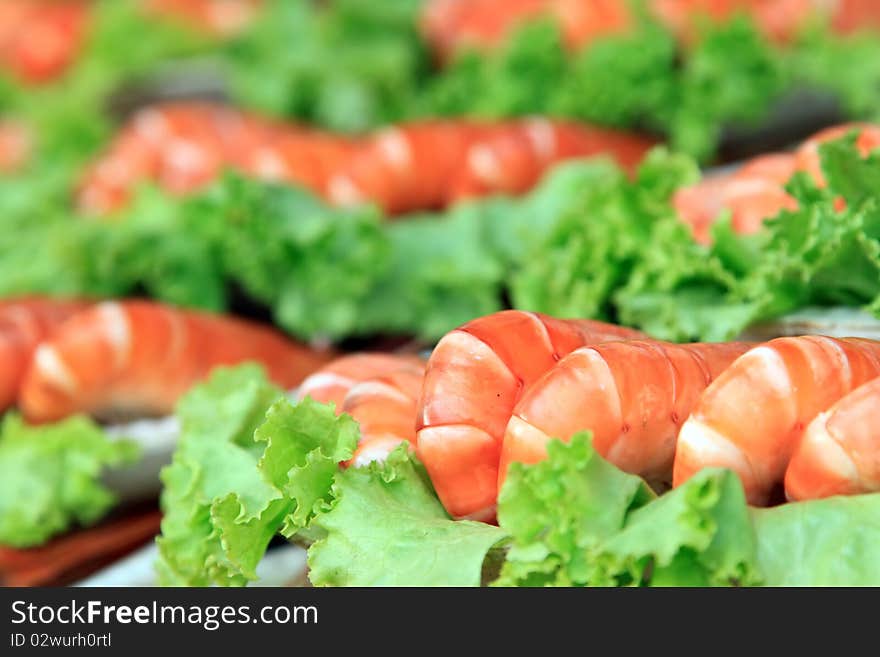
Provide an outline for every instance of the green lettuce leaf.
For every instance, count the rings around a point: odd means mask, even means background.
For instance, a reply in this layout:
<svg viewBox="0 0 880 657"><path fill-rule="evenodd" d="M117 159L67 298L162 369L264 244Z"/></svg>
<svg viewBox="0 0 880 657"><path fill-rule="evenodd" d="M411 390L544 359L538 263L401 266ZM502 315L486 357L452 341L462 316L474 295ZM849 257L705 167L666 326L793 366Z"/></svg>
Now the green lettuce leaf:
<svg viewBox="0 0 880 657"><path fill-rule="evenodd" d="M243 585L256 578L255 569L272 538L280 532L292 535L329 501L330 484L338 463L351 457L357 440L357 427L348 416L336 417L331 406L322 406L308 399L292 406L256 366L243 365L236 368L216 370L209 381L193 389L180 403L177 411L182 423L181 438L171 464L161 472L164 486L161 502L164 510L157 568L163 585Z"/></svg>
<svg viewBox="0 0 880 657"><path fill-rule="evenodd" d="M758 566L767 586L880 586L880 493L785 504L774 508L751 510L756 535Z"/></svg>
<svg viewBox="0 0 880 657"><path fill-rule="evenodd" d="M117 498L99 479L105 468L133 463L140 453L136 444L130 441L109 439L99 427L85 417L76 416L55 424L27 426L18 415L7 414L0 428L0 544L21 548L40 545L53 536L76 526L85 526L95 523L116 504Z"/></svg>
<svg viewBox="0 0 880 657"><path fill-rule="evenodd" d="M596 584L604 577L594 553L601 543L621 530L630 511L648 503L655 496L639 477L624 473L600 457L592 448L589 433L574 435L568 444L555 440L548 443L548 460L527 467L517 463L512 465L499 497L498 517L500 526L511 534L512 542L496 586L570 586Z"/></svg>
<svg viewBox="0 0 880 657"><path fill-rule="evenodd" d="M438 500L422 466L401 446L390 455L384 464L373 463L361 468L350 468L337 474L332 489L334 499L330 508L316 517L312 524L326 534L309 548L310 579L314 585L354 586L476 586L480 584L483 565L489 551L507 536L505 530L479 522L451 520Z"/></svg>
<svg viewBox="0 0 880 657"><path fill-rule="evenodd" d="M606 584L645 584L660 586L751 585L760 583L760 574L755 562L755 540L741 484L736 474L726 470L707 469L700 472L684 484L629 514L624 529L600 545L598 557Z"/></svg>
<svg viewBox="0 0 880 657"><path fill-rule="evenodd" d="M511 288L514 306L558 316L613 318L612 294L626 283L635 265L656 250L657 233L670 224L678 228L669 199L676 188L696 178L696 167L690 160L656 149L639 168L635 181L631 181L613 165L602 162L573 164L560 174L553 174L545 184L548 189L559 189L554 183L558 175L572 176L579 171L579 184L563 188L568 193L564 204L557 199L554 206L555 224L547 231L540 230L532 238L532 246L514 267ZM547 198L543 186L523 203L532 207ZM692 243L688 235L682 233L681 239Z"/></svg>

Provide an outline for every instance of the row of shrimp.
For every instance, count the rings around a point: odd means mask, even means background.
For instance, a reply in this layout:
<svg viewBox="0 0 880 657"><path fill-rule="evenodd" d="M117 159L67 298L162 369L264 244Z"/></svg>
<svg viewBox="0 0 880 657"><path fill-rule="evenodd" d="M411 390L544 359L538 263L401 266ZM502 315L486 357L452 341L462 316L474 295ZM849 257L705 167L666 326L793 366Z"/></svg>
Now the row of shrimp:
<svg viewBox="0 0 880 657"><path fill-rule="evenodd" d="M286 389L295 388L303 379L335 357L331 351L315 349L297 342L268 327L247 320L182 309L142 300L92 302L34 297L0 301L0 360L4 364L0 381L0 411L16 405L28 422L52 422L76 413L86 413L102 421L162 416L171 413L177 400L194 384L206 378L215 367L251 361L261 364L272 381Z"/></svg>
<svg viewBox="0 0 880 657"><path fill-rule="evenodd" d="M626 33L639 20L631 0L427 0L421 16L420 27L425 39L441 61L449 61L457 53L466 50L489 50L499 47L517 28L530 21L549 18L557 22L567 47L573 50L584 47L599 37ZM777 43L786 43L792 40L802 28L815 21L827 21L837 33L846 34L862 29L880 27L880 6L871 0L839 0L832 2L821 0L647 0L648 13L672 32L684 44L694 43L705 21L719 23L740 15L748 15L766 36Z"/></svg>
<svg viewBox="0 0 880 657"><path fill-rule="evenodd" d="M678 215L691 229L696 240L702 243L710 243L712 226L725 212L730 214L731 227L736 233L746 235L760 232L766 219L771 219L784 210L796 210L796 201L785 191L785 185L796 172L807 173L820 188L827 184L821 168L819 146L823 143L840 138L852 132L857 134L856 146L862 156L866 157L880 145L880 124L852 123L827 128L810 137L792 153L775 153L758 156L732 172L710 175L694 185L677 190L672 202Z"/></svg>
<svg viewBox="0 0 880 657"><path fill-rule="evenodd" d="M91 0L4 0L0 5L0 68L7 70L17 79L29 84L40 84L52 81L64 74L74 63L86 45L92 23ZM218 37L232 36L246 27L253 20L263 0L140 0L145 16L175 21L196 30Z"/></svg>
<svg viewBox="0 0 880 657"><path fill-rule="evenodd" d="M362 438L355 455L346 465L384 459L399 443L409 444L425 466L440 499L452 517L491 520L495 515L498 494L512 462L533 463L544 459L550 438L568 439L578 431L591 431L596 451L622 469L660 485L678 486L705 467L726 467L740 475L748 501L759 506L776 500L782 488L790 501L880 491L880 342L865 339L812 336L778 338L762 344L734 343L672 344L654 340L636 331L594 321L557 319L531 312L504 311L472 321L444 336L425 363L410 356L366 355L347 356L305 380L298 394L336 403L337 412L348 412L361 424Z"/></svg>
<svg viewBox="0 0 880 657"><path fill-rule="evenodd" d="M561 160L604 154L614 157L624 167L633 168L653 144L649 140L614 131L561 121L532 118L491 123L462 120L430 120L391 127L363 137L354 138L277 122L217 104L190 102L161 105L139 110L124 127L103 156L89 168L78 194L79 208L93 214L105 214L123 207L137 184L150 179L174 194L194 191L217 177L227 167L259 179L300 184L336 205L373 201L391 214L443 207L460 199L491 193L522 193L534 185L545 170Z"/></svg>

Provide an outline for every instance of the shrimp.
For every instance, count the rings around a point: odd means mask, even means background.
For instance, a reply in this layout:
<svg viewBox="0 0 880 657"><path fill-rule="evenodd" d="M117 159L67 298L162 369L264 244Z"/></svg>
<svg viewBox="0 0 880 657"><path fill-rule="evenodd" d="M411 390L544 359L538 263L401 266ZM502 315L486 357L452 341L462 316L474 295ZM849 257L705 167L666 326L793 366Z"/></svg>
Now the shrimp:
<svg viewBox="0 0 880 657"><path fill-rule="evenodd" d="M781 483L790 458L808 423L847 393L880 374L880 342L856 338L840 339L818 336L778 338L756 347L740 357L707 388L679 433L673 469L673 485L677 487L705 466L729 467L740 475L748 501L753 504L766 504L775 486Z"/></svg>
<svg viewBox="0 0 880 657"><path fill-rule="evenodd" d="M566 122L536 117L500 125L472 146L467 152L464 170L452 187L451 195L447 202L453 202L463 198L501 192L511 194L520 194L529 190L538 182L545 171L556 164L567 159L607 154L615 158L621 166L632 172L653 144L646 140L619 132Z"/></svg>
<svg viewBox="0 0 880 657"><path fill-rule="evenodd" d="M103 419L170 414L178 398L195 383L204 379L214 367L254 360L265 367L272 381L287 388L292 387L331 358L332 353L315 351L286 338L273 330L244 320L178 309L146 301L103 302L72 317L37 347L21 387L19 405L27 419L37 422L53 421L81 411Z"/></svg>
<svg viewBox="0 0 880 657"><path fill-rule="evenodd" d="M381 131L352 160L348 169L340 173L331 181L328 192L331 202L344 205L373 200L391 214L446 206L462 198L502 192L521 193L530 189L550 166L565 159L605 154L613 157L628 168L633 168L653 145L651 141L619 132L570 123L533 118L523 120L492 123L438 120L407 124Z"/></svg>
<svg viewBox="0 0 880 657"><path fill-rule="evenodd" d="M590 320L563 320L524 311L502 311L470 322L444 336L430 355L418 407L416 453L428 471L443 506L454 516L486 519L494 515L502 440L510 417L523 392L563 357L580 347L607 341L645 337L637 331Z"/></svg>
<svg viewBox="0 0 880 657"><path fill-rule="evenodd" d="M486 126L466 121L434 120L406 124L384 129L369 138L344 169L331 178L328 186L329 200L338 205L349 205L373 201L392 214L440 207L443 203L445 189L463 166L469 149L487 130Z"/></svg>
<svg viewBox="0 0 880 657"><path fill-rule="evenodd" d="M677 432L705 388L738 357L751 347L746 343L730 343L677 345L658 342L626 341L579 348L567 355L526 390L514 408L502 443L499 490L511 462L533 463L546 458L546 443L553 437L567 440L578 431L589 430L593 432L593 445L600 454L625 471L661 482L670 482Z"/></svg>
<svg viewBox="0 0 880 657"><path fill-rule="evenodd" d="M849 123L824 129L811 137L800 146L795 154L797 169L809 173L820 187L826 186L827 182L821 169L819 146L826 142L838 139L853 131L858 131L856 146L862 156L866 157L874 150L880 146L880 125L865 123Z"/></svg>
<svg viewBox="0 0 880 657"><path fill-rule="evenodd" d="M737 234L753 234L761 229L765 220L774 216L783 210L794 210L797 206L796 201L785 192L784 185L796 171L796 157L790 154L780 153L756 157L733 174L710 176L694 185L678 190L673 198L673 204L680 218L691 227L694 237L698 242L706 244L710 242L711 227L725 208L731 212L731 227Z"/></svg>
<svg viewBox="0 0 880 657"><path fill-rule="evenodd" d="M354 456L342 465L364 465L370 461L383 460L400 442L415 443L415 420L425 367L424 360L416 356L376 353L360 353L340 357L307 378L297 390L297 398L301 399L307 396L321 403L334 402L337 412L350 414L360 424L360 438Z"/></svg>
<svg viewBox="0 0 880 657"><path fill-rule="evenodd" d="M0 119L0 173L12 173L19 170L27 163L33 149L32 136L27 126L17 120Z"/></svg>
<svg viewBox="0 0 880 657"><path fill-rule="evenodd" d="M633 21L627 3L621 0L432 0L426 4L420 20L421 31L441 62L449 61L459 52L470 49L489 50L497 48L519 27L527 22L549 18L555 20L559 26L566 46L573 50L580 48L601 36L622 32L630 27Z"/></svg>
<svg viewBox="0 0 880 657"><path fill-rule="evenodd" d="M38 344L47 337L64 321L88 305L83 301L27 297L0 301L0 360L3 364L4 375L0 381L0 411L6 410L15 402L24 376L32 355Z"/></svg>
<svg viewBox="0 0 880 657"><path fill-rule="evenodd" d="M54 80L66 72L82 47L87 32L90 14L88 4L82 1L50 2L30 0L4 0L0 5L0 64L23 82L31 84L41 84Z"/></svg>
<svg viewBox="0 0 880 657"><path fill-rule="evenodd" d="M880 491L880 422L877 417L880 410L880 378L876 378L846 395L829 409L819 415L809 424L795 450L785 474L785 491L789 500L815 499L837 495L853 495Z"/></svg>
<svg viewBox="0 0 880 657"><path fill-rule="evenodd" d="M78 197L80 208L91 213L104 214L124 206L136 184L145 180L152 180L171 193L182 195L195 191L214 180L226 166L247 171L254 168L254 157L267 145L279 142L279 132L285 137L303 131L297 126L279 126L267 120L226 107L209 103L184 102L166 104L139 110L123 129L104 154L88 171L81 185Z"/></svg>

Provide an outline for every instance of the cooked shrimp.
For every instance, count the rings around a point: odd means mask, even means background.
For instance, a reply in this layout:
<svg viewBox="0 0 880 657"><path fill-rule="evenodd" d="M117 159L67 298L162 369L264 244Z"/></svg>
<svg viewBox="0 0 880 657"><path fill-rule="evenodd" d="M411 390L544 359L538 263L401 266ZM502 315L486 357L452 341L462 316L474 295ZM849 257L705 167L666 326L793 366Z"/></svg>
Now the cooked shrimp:
<svg viewBox="0 0 880 657"><path fill-rule="evenodd" d="M32 141L31 134L27 126L16 120L0 119L0 174L14 172L22 168L29 159L32 149Z"/></svg>
<svg viewBox="0 0 880 657"><path fill-rule="evenodd" d="M826 142L841 138L853 131L858 131L856 146L862 156L866 157L872 151L880 146L880 126L867 123L850 123L827 128L817 133L803 143L796 152L796 162L798 171L804 171L811 175L818 184L824 187L827 183L821 168L819 146Z"/></svg>
<svg viewBox="0 0 880 657"><path fill-rule="evenodd" d="M739 358L708 387L679 433L674 463L673 484L679 485L703 468L713 466L730 468L739 474L749 501L753 504L766 503L776 485L781 483L790 458L808 423L853 389L880 375L880 342L863 339L837 339L815 336L779 338L756 347Z"/></svg>
<svg viewBox="0 0 880 657"><path fill-rule="evenodd" d="M348 168L332 179L328 190L330 200L341 205L373 200L391 214L446 206L462 198L503 192L520 193L532 187L550 166L565 159L601 155L610 156L626 167L633 168L654 144L648 140L618 132L571 123L532 118L521 120L492 123L481 123L456 120L438 120L406 124L381 131L352 158Z"/></svg>
<svg viewBox="0 0 880 657"><path fill-rule="evenodd" d="M796 202L785 191L784 186L796 170L796 160L793 155L780 153L760 156L748 162L735 173L710 176L696 184L678 190L673 198L673 204L680 218L691 227L695 239L701 243L709 243L711 227L725 209L731 213L731 227L739 234L751 234L759 231L765 220L771 218L783 210L796 210Z"/></svg>
<svg viewBox="0 0 880 657"><path fill-rule="evenodd" d="M293 387L328 360L333 354L315 351L297 343L268 328L243 320L178 309L147 301L103 302L76 315L59 327L49 339L41 343L35 352L21 388L19 404L26 417L33 421L52 421L77 412L85 412L104 419L122 416L164 415L171 412L178 398L197 382L205 378L214 367L254 360L265 367L271 380L284 387Z"/></svg>
<svg viewBox="0 0 880 657"><path fill-rule="evenodd" d="M751 346L744 343L674 345L660 342L625 341L579 348L566 356L526 390L513 410L502 444L499 489L511 462L533 463L545 459L547 442L552 438L568 439L578 431L589 430L593 435L593 444L599 453L624 470L655 481L670 482L676 439L681 424L687 417L703 391L719 374Z"/></svg>
<svg viewBox="0 0 880 657"><path fill-rule="evenodd" d="M445 189L463 167L469 148L488 130L484 125L460 120L435 120L406 124L381 130L368 140L345 169L331 179L328 189L331 202L344 206L372 200L391 214L440 207L443 202Z"/></svg>
<svg viewBox="0 0 880 657"><path fill-rule="evenodd" d="M523 24L534 20L552 18L560 26L566 45L571 49L578 49L601 36L621 32L630 27L632 19L627 3L622 0L431 0L425 6L420 22L423 35L441 61L449 61L457 53L468 49L490 50L499 46Z"/></svg>
<svg viewBox="0 0 880 657"><path fill-rule="evenodd" d="M504 311L471 321L442 338L429 359L418 410L416 452L426 467L439 497L447 510L455 517L487 518L493 516L497 494L499 464L503 435L514 408L525 390L566 355L580 347L607 341L645 337L637 331L588 320L562 320L535 313L516 311Z"/></svg>
<svg viewBox="0 0 880 657"><path fill-rule="evenodd" d="M63 2L50 2L31 0L4 0L0 5L0 65L24 82L32 84L40 84L53 80L67 71L81 48L88 28L89 8L86 2L75 0Z"/></svg>
<svg viewBox="0 0 880 657"><path fill-rule="evenodd" d="M32 355L38 344L49 336L60 324L77 312L85 308L88 304L83 301L27 297L0 301L0 359L4 376L0 380L0 413L15 403L21 384Z"/></svg>
<svg viewBox="0 0 880 657"><path fill-rule="evenodd" d="M815 499L837 495L852 495L880 491L880 383L880 378L876 378L851 392L826 411L819 414L808 426L792 457L785 474L785 489L789 500Z"/></svg>
<svg viewBox="0 0 880 657"><path fill-rule="evenodd" d="M345 465L363 465L371 461L384 459L401 442L415 443L415 423L418 399L421 389L425 367L424 360L416 356L375 353L359 353L338 358L308 377L298 388L297 397L301 399L307 396L322 403L333 402L338 413L346 412L359 423L361 435L355 454Z"/></svg>
<svg viewBox="0 0 880 657"><path fill-rule="evenodd" d="M359 383L373 379L403 368L423 367L423 360L417 356L382 353L356 353L337 358L306 378L297 389L297 398L301 399L307 396L320 403L334 402L337 412L341 412L343 402L350 389Z"/></svg>
<svg viewBox="0 0 880 657"><path fill-rule="evenodd" d="M522 194L532 188L549 168L562 161L574 158L607 155L615 159L619 165L631 171L639 164L652 144L645 139L606 129L600 129L580 124L537 117L495 126L468 149L463 169L449 189L450 195L444 202L449 203L466 197L481 196L493 193Z"/></svg>

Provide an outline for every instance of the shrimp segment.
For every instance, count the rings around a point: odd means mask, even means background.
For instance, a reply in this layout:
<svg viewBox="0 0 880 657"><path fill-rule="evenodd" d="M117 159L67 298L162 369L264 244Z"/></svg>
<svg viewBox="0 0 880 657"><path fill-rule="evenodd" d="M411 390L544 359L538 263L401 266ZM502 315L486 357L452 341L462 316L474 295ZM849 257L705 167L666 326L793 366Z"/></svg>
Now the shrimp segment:
<svg viewBox="0 0 880 657"><path fill-rule="evenodd" d="M47 337L64 321L88 305L83 301L34 298L20 298L0 302L0 359L4 374L0 381L0 412L13 404L18 395L21 384L32 355L38 344Z"/></svg>
<svg viewBox="0 0 880 657"><path fill-rule="evenodd" d="M880 409L880 378L875 378L844 397L827 411L820 414L809 424L789 463L785 476L785 489L789 500L815 499L837 495L853 495L880 491L880 421L877 414Z"/></svg>
<svg viewBox="0 0 880 657"><path fill-rule="evenodd" d="M670 481L677 433L705 388L731 363L751 347L744 343L674 345L658 342L626 341L579 348L561 360L526 391L516 406L506 429L501 455L499 489L511 462L533 463L546 458L546 442L555 437L567 440L578 431L589 430L593 433L593 444L597 451L623 470L659 481Z"/></svg>
<svg viewBox="0 0 880 657"><path fill-rule="evenodd" d="M413 446L416 441L416 420L418 399L421 392L424 375L424 363L414 364L408 363L402 367L385 375L359 383L352 387L346 396L341 410L351 416L360 424L361 436L354 454L344 465L362 466L372 461L381 461L403 441Z"/></svg>
<svg viewBox="0 0 880 657"><path fill-rule="evenodd" d="M487 518L494 514L502 439L513 409L524 391L561 358L582 346L608 341L644 337L637 331L588 320L562 320L535 313L516 311L503 311L470 322L448 334L440 341L429 359L418 413L417 454L426 467L444 507L455 517Z"/></svg>
<svg viewBox="0 0 880 657"><path fill-rule="evenodd" d="M145 301L104 302L74 316L38 347L24 378L19 401L22 411L29 420L40 422L53 421L81 411L102 418L168 414L176 402L192 385L206 377L214 367L255 360L265 367L271 379L281 386L292 387L330 358L332 354L312 350L288 339L275 331L247 321L173 308Z"/></svg>
<svg viewBox="0 0 880 657"><path fill-rule="evenodd" d="M754 234L762 228L764 220L774 216L783 210L793 210L797 208L796 201L785 192L784 186L797 169L797 160L794 155L782 153L759 156L750 161L733 174L711 176L691 186L678 190L673 198L673 204L682 220L690 226L696 240L701 243L710 243L711 227L724 208L731 212L731 226L737 234Z"/></svg>
<svg viewBox="0 0 880 657"><path fill-rule="evenodd" d="M307 378L297 390L299 400L307 396L321 403L333 402L338 413L346 412L359 423L361 436L353 457L342 465L364 465L371 461L382 460L401 442L415 443L415 423L418 398L421 391L425 368L424 360L416 356L374 353L359 353L338 358Z"/></svg>
<svg viewBox="0 0 880 657"><path fill-rule="evenodd" d="M790 458L808 423L819 414L856 387L880 375L880 342L862 339L838 339L814 336L775 339L751 350L739 358L706 389L691 415L681 428L674 461L673 485L678 486L704 467L729 467L739 474L751 504L765 504L774 487L781 482Z"/></svg>

